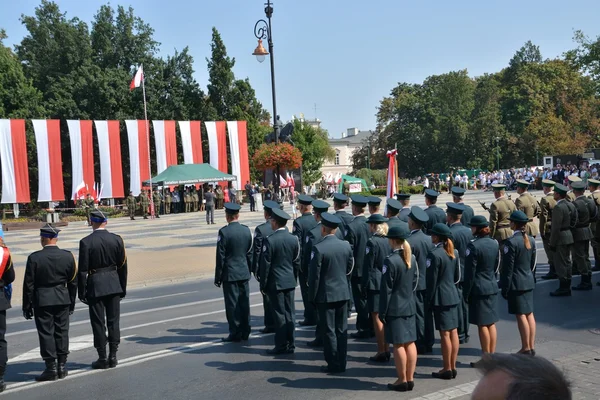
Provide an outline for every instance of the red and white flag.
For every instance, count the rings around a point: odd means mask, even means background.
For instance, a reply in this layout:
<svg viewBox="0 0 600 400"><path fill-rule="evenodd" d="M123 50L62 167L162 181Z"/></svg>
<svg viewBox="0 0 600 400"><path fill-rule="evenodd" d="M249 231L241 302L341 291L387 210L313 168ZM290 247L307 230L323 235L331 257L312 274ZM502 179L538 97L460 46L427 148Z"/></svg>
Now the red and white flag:
<svg viewBox="0 0 600 400"><path fill-rule="evenodd" d="M88 120L67 120L71 148L72 170L72 199L80 199L79 194L80 186L74 186L79 183L83 184L83 188L87 184L91 185L94 181L94 163L93 148L92 121Z"/></svg>
<svg viewBox="0 0 600 400"><path fill-rule="evenodd" d="M133 79L130 84L130 91L141 86L143 79L144 79L143 68L141 65L136 72L136 73Z"/></svg>
<svg viewBox="0 0 600 400"><path fill-rule="evenodd" d="M159 174L172 165L177 165L177 153L176 136L175 121L154 120L153 123L155 143L157 174Z"/></svg>
<svg viewBox="0 0 600 400"><path fill-rule="evenodd" d="M183 151L184 161L185 164L199 164L203 163L202 143L201 132L201 121L179 121L179 128L181 135Z"/></svg>
<svg viewBox="0 0 600 400"><path fill-rule="evenodd" d="M225 121L205 121L205 125L207 129L207 133L209 145L210 165L221 172L228 173L227 151L226 138L226 125ZM240 179L239 175L237 179Z"/></svg>
<svg viewBox="0 0 600 400"><path fill-rule="evenodd" d="M388 174L387 189L386 198L393 198L397 191L398 175L396 160L397 150L392 150L387 152L387 156L389 159Z"/></svg>
<svg viewBox="0 0 600 400"><path fill-rule="evenodd" d="M247 132L247 121L227 121L227 127L229 134L230 151L232 171L232 175L236 175L237 179L235 184L238 190L241 190L244 184L250 180L249 159L248 155Z"/></svg>
<svg viewBox="0 0 600 400"><path fill-rule="evenodd" d="M61 201L65 199L64 192L61 151L60 120L32 120L36 140L39 181L38 202L44 202Z"/></svg>
<svg viewBox="0 0 600 400"><path fill-rule="evenodd" d="M1 202L12 204L30 202L29 177L25 128L25 121L21 119L17 120L0 119L0 158L2 177L2 195Z"/></svg>
<svg viewBox="0 0 600 400"><path fill-rule="evenodd" d="M99 150L102 189L102 193L105 198L124 198L124 193L121 152L119 121L110 120L112 121L95 121Z"/></svg>
<svg viewBox="0 0 600 400"><path fill-rule="evenodd" d="M75 189L75 193L73 197L74 200L80 200L84 199L87 193L87 188L84 182L82 181Z"/></svg>
<svg viewBox="0 0 600 400"><path fill-rule="evenodd" d="M128 138L130 157L130 188L134 196L138 196L141 191L143 181L150 179L150 176L148 136L147 132L148 128L148 121L142 120L125 120Z"/></svg>

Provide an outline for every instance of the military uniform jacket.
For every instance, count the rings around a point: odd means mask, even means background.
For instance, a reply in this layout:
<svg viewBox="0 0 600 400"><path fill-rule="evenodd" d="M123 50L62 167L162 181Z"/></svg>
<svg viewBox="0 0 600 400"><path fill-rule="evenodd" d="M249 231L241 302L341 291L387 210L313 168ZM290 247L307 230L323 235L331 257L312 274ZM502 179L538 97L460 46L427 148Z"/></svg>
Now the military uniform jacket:
<svg viewBox="0 0 600 400"><path fill-rule="evenodd" d="M458 251L460 263L460 282L464 282L464 270L466 255L467 248L473 238L473 236L470 228L465 227L465 226L458 222L450 226L451 231L453 236L452 240L454 244L456 250Z"/></svg>
<svg viewBox="0 0 600 400"><path fill-rule="evenodd" d="M556 205L556 201L554 198L554 192L550 192L541 199L540 204L539 225L539 229L541 236L545 239L549 239L550 235L551 226L552 218L552 214L553 210Z"/></svg>
<svg viewBox="0 0 600 400"><path fill-rule="evenodd" d="M532 248L528 250L525 247L523 236L521 232L515 232L514 236L507 240L503 252L501 274L500 279L502 292L505 297L508 292L515 291L524 291L533 290L535 286L533 271L535 270L536 262L536 247L533 237L528 237Z"/></svg>
<svg viewBox="0 0 600 400"><path fill-rule="evenodd" d="M566 198L567 202L573 202L576 198L576 197L572 190L568 192Z"/></svg>
<svg viewBox="0 0 600 400"><path fill-rule="evenodd" d="M515 205L516 209L524 212L530 220L527 224L527 233L532 236L536 236L540 233L537 225L533 222L533 218L539 215L540 211L540 207L536 199L528 192L523 192L515 201Z"/></svg>
<svg viewBox="0 0 600 400"><path fill-rule="evenodd" d="M500 263L499 245L497 241L488 236L474 238L467 247L464 272L463 297L468 300L473 296L484 296L493 295L498 293L498 286L495 274L499 267Z"/></svg>
<svg viewBox="0 0 600 400"><path fill-rule="evenodd" d="M590 228L594 237L598 237L597 236L600 232L597 232L597 228L596 230L597 225L598 213L598 208L600 205L600 191L595 191L590 194L590 197L594 203L596 207L597 212L597 216L596 220L590 220Z"/></svg>
<svg viewBox="0 0 600 400"><path fill-rule="evenodd" d="M383 263L386 258L392 251L389 245L389 240L385 237L375 234L368 240L365 252L365 257L363 266L357 265L356 268L363 268L363 288L366 290L379 291L381 286L381 279Z"/></svg>
<svg viewBox="0 0 600 400"><path fill-rule="evenodd" d="M30 255L27 260L23 286L23 309L28 310L34 307L41 307L61 305L70 305L74 310L77 292L77 267L74 256L70 251L63 250L56 246L49 245L40 250L35 252Z"/></svg>
<svg viewBox="0 0 600 400"><path fill-rule="evenodd" d="M472 207L463 203L462 203L465 207L460 222L465 226L469 226L470 222L474 215L474 211Z"/></svg>
<svg viewBox="0 0 600 400"><path fill-rule="evenodd" d="M295 288L297 272L300 268L300 245L296 236L289 233L285 228L281 228L265 238L262 250L262 254L260 268L260 287L262 292L272 292L285 290Z"/></svg>
<svg viewBox="0 0 600 400"><path fill-rule="evenodd" d="M338 229L342 234L345 239L346 236L347 228L348 224L352 221L353 217L352 215L343 210L337 210L334 215L338 217L342 222Z"/></svg>
<svg viewBox="0 0 600 400"><path fill-rule="evenodd" d="M300 271L306 271L309 265L304 263L309 259L304 257L303 250L303 246L305 243L308 232L316 226L318 222L314 218L314 216L310 213L305 213L300 217L294 220L292 234L297 237L298 241L300 244Z"/></svg>
<svg viewBox="0 0 600 400"><path fill-rule="evenodd" d="M148 196L144 193L141 193L140 196L140 202L143 208L145 206L146 208L149 204L149 200Z"/></svg>
<svg viewBox="0 0 600 400"><path fill-rule="evenodd" d="M510 228L510 224L509 217L516 208L515 204L505 197L503 197L498 199L490 205L489 209L490 217L489 226L492 237L500 242L501 242L509 238L514 233Z"/></svg>
<svg viewBox="0 0 600 400"><path fill-rule="evenodd" d="M425 213L429 216L429 220L423 225L423 229L426 234L430 236L430 231L433 226L437 223L446 223L446 213L440 208L437 205L433 204L424 209Z"/></svg>
<svg viewBox="0 0 600 400"><path fill-rule="evenodd" d="M433 245L431 241L431 238L420 230L413 230L410 236L407 240L411 247L412 253L416 258L419 274L419 278L416 290L421 291L427 289L426 283L427 259L429 252L433 249Z"/></svg>
<svg viewBox="0 0 600 400"><path fill-rule="evenodd" d="M347 276L352 273L354 266L354 260L351 247L347 242L338 238L333 235L328 235L315 244L311 252L311 256L309 272L309 299L316 303L330 303L342 301L346 301L350 299Z"/></svg>
<svg viewBox="0 0 600 400"><path fill-rule="evenodd" d="M264 239L270 235L274 232L269 221L266 221L255 228L253 243L253 255L252 259L251 268L252 273L258 276L260 261Z"/></svg>
<svg viewBox="0 0 600 400"><path fill-rule="evenodd" d="M321 229L322 225L319 221L316 226L309 231L306 236L305 241L303 244L302 255L303 258L302 265L310 266L310 261L311 253L314 245L323 239ZM339 228L335 231L335 236L341 240L345 240L343 235Z"/></svg>
<svg viewBox="0 0 600 400"><path fill-rule="evenodd" d="M590 223L593 219L595 221L597 217L597 209L593 200L582 195L575 199L572 204L574 205L577 210L577 216L578 220L574 229L572 229L573 238L574 242L585 241L590 241L593 237L590 227Z"/></svg>
<svg viewBox="0 0 600 400"><path fill-rule="evenodd" d="M250 270L252 263L252 234L247 226L234 221L220 229L218 233L215 275L215 282L232 282L250 280Z"/></svg>
<svg viewBox="0 0 600 400"><path fill-rule="evenodd" d="M398 216L397 216L400 220L408 223L409 216L411 211L410 207L403 207L399 212Z"/></svg>
<svg viewBox="0 0 600 400"><path fill-rule="evenodd" d="M401 220L399 216L393 216L395 217L390 217L387 223L389 228L393 227L394 226L405 226L407 229L408 227L408 223L402 220Z"/></svg>
<svg viewBox="0 0 600 400"><path fill-rule="evenodd" d="M454 251L454 259L450 258L446 253L441 243L433 248L428 255L426 263L427 267L427 273L428 303L432 306L452 306L460 303L460 298L456 284L460 278L459 255L457 250Z"/></svg>
<svg viewBox="0 0 600 400"><path fill-rule="evenodd" d="M127 276L127 259L123 240L120 236L103 229L98 229L80 241L79 249L78 286L80 299L93 299L118 294L122 297L126 296Z"/></svg>
<svg viewBox="0 0 600 400"><path fill-rule="evenodd" d="M132 209L135 210L136 206L136 200L134 196L133 195L129 195L126 200L126 204L128 208L128 209Z"/></svg>
<svg viewBox="0 0 600 400"><path fill-rule="evenodd" d="M363 215L354 217L348 226L346 234L346 239L351 245L353 252L355 264L358 267L353 269L352 277L362 278L364 259L365 259L367 242L370 236L369 228Z"/></svg>
<svg viewBox="0 0 600 400"><path fill-rule="evenodd" d="M15 273L11 255L8 248L4 247L0 247L0 259L4 258L4 252L8 252L8 256L5 269L0 279L0 311L4 311L11 308L10 299L8 298L4 288L15 280Z"/></svg>
<svg viewBox="0 0 600 400"><path fill-rule="evenodd" d="M570 203L565 200L559 200L553 210L552 215L552 224L549 244L552 246L565 245L569 245L574 243L573 236L571 230L571 228L575 226L576 222L576 210L572 203Z"/></svg>
<svg viewBox="0 0 600 400"><path fill-rule="evenodd" d="M417 278L417 261L413 255L411 259L411 269L408 268L402 257L402 250L398 249L387 256L384 261L380 295L380 299L379 310L382 317L388 316L397 317L408 317L416 314L416 308L415 299L413 292Z"/></svg>
<svg viewBox="0 0 600 400"><path fill-rule="evenodd" d="M155 192L154 194L153 192L153 202L156 204L160 204L161 200L162 200L160 194Z"/></svg>

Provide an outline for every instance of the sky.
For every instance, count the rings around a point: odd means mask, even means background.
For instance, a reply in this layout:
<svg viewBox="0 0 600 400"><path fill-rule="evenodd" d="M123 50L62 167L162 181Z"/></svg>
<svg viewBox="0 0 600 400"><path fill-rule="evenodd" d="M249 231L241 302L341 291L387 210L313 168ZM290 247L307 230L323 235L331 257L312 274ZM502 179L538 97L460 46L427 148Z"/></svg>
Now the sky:
<svg viewBox="0 0 600 400"><path fill-rule="evenodd" d="M555 58L576 46L572 39L575 30L582 30L593 39L599 35L600 0L573 0L568 2L553 0L476 0L438 1L373 0L369 2L354 0L276 0L274 4L273 30L275 73L278 113L284 122L303 113L306 118L319 118L331 137L338 137L349 128L375 130L377 106L398 82L420 83L429 76L466 68L472 77L501 70L520 47L528 40L539 46L544 58ZM252 53L258 42L253 33L255 22L264 17L264 0L111 0L111 5L133 6L136 14L156 29L154 39L161 43L161 55L165 56L188 46L195 61L196 79L206 89L208 76L205 58L210 56L211 30L213 26L220 31L229 55L237 60L234 70L237 79L248 77L264 107L272 113L270 69L268 59L260 65ZM5 43L11 46L19 42L27 32L19 21L21 14L32 15L40 0L0 0L0 28L4 28L9 36ZM76 16L89 23L104 0L56 0L60 7L70 17Z"/></svg>

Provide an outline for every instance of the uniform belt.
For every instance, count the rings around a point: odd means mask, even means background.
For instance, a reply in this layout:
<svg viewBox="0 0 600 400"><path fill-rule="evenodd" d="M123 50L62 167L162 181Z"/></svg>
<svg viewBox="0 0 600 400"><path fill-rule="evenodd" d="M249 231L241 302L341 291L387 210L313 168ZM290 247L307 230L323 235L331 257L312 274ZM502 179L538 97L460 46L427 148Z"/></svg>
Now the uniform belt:
<svg viewBox="0 0 600 400"><path fill-rule="evenodd" d="M112 266L107 268L102 268L89 270L88 275L93 275L99 273L106 273L112 271L116 271L117 269L117 267L116 266Z"/></svg>

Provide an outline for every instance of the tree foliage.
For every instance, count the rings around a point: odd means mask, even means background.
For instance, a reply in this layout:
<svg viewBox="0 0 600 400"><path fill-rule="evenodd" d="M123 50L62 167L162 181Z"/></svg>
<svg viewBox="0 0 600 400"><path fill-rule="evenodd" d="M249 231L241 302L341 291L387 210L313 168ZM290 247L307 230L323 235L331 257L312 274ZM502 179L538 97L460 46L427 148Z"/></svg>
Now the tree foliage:
<svg viewBox="0 0 600 400"><path fill-rule="evenodd" d="M297 119L294 122L294 130L292 135L292 139L296 147L298 147L302 153L302 180L307 184L316 182L322 177L321 168L325 160L333 160L335 157L335 152L329 144L328 135L327 131L321 128L315 128Z"/></svg>

